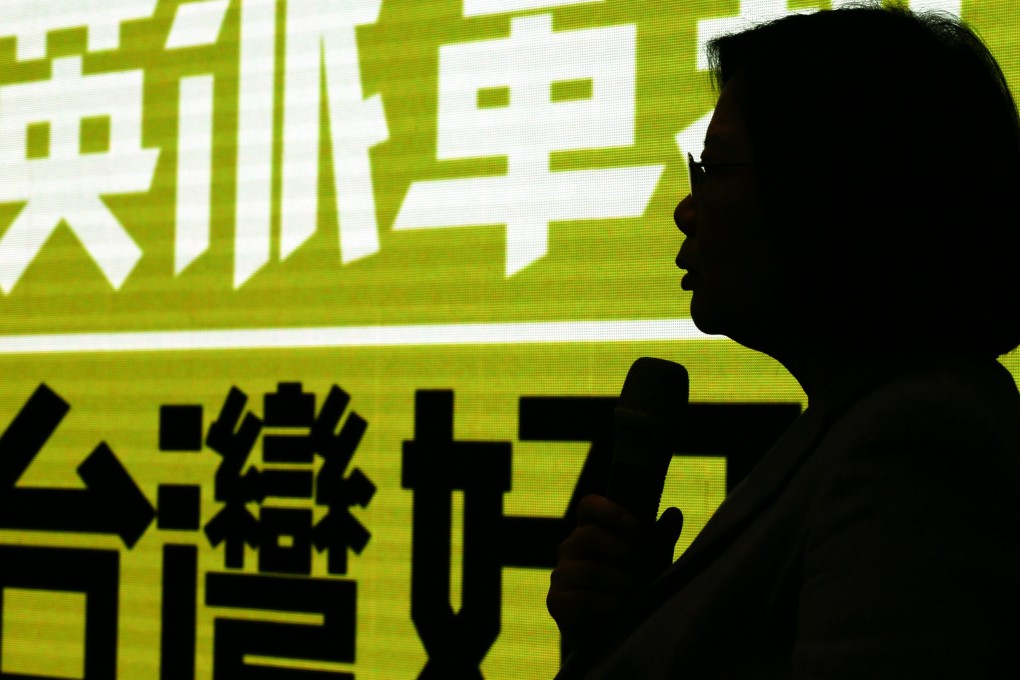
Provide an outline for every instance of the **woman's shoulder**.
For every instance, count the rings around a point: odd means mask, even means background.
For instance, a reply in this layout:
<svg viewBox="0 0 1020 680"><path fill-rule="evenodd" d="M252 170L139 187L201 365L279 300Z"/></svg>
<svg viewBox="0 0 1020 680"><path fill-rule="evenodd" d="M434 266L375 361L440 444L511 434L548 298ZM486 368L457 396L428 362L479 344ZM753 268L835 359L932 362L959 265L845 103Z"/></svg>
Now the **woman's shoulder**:
<svg viewBox="0 0 1020 680"><path fill-rule="evenodd" d="M941 526L937 531L975 536L997 531L1020 540L1020 516L1006 510L1020 494L1020 394L1010 373L996 362L947 361L915 366L894 374L859 399L838 416L815 451L826 481L820 485L818 497L823 504L894 516L928 517Z"/></svg>
<svg viewBox="0 0 1020 680"><path fill-rule="evenodd" d="M978 445L1013 451L1020 456L1020 393L1011 374L998 361L946 357L914 362L894 371L835 417L829 436L856 446L877 444L876 439L904 443L911 441L928 443L938 449L961 446L968 450Z"/></svg>

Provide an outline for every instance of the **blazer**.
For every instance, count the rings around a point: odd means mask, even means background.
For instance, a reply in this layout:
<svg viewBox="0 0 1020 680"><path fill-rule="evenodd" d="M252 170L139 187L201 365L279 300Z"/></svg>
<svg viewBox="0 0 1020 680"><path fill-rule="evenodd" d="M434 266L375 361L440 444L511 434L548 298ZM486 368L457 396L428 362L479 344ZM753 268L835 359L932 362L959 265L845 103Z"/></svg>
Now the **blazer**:
<svg viewBox="0 0 1020 680"><path fill-rule="evenodd" d="M1020 452L1020 396L1012 376L995 360L929 357L847 373L818 396L722 504L685 553L639 596L622 618L616 642L591 669L568 661L558 677L593 680L742 679L1020 678Z"/></svg>

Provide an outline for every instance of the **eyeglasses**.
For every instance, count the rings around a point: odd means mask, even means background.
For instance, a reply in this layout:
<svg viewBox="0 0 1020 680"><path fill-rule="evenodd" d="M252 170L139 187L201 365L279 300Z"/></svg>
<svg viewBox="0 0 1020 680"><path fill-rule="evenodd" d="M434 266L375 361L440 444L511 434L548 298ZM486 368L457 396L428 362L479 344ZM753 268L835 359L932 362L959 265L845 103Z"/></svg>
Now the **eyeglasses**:
<svg viewBox="0 0 1020 680"><path fill-rule="evenodd" d="M691 191L692 195L696 193L697 189L705 180L707 176L707 172L706 167L743 166L754 165L754 162L707 163L695 161L692 154L688 151L688 163Z"/></svg>

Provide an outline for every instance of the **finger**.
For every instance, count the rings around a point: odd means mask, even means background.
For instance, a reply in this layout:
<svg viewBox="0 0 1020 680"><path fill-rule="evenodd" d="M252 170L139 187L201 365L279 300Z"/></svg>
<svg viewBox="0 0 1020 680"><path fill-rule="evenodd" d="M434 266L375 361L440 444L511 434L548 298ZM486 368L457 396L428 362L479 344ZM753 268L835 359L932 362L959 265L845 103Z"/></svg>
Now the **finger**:
<svg viewBox="0 0 1020 680"><path fill-rule="evenodd" d="M666 509L656 522L652 530L652 548L650 568L656 573L673 562L676 544L682 532L684 521L682 513L678 508L672 507Z"/></svg>
<svg viewBox="0 0 1020 680"><path fill-rule="evenodd" d="M653 531L655 543L661 546L667 546L671 552L683 530L684 518L682 513L677 507L669 507L662 514L656 522Z"/></svg>
<svg viewBox="0 0 1020 680"><path fill-rule="evenodd" d="M625 535L633 535L639 532L641 525L635 516L621 505L603 496L595 495L588 495L583 498L578 505L578 525L591 524L597 524L617 533Z"/></svg>
<svg viewBox="0 0 1020 680"><path fill-rule="evenodd" d="M547 608L562 631L566 628L578 629L597 624L598 621L603 621L606 616L614 614L623 606L624 598L615 594L584 591L568 590L558 591L550 590L547 596Z"/></svg>
<svg viewBox="0 0 1020 680"><path fill-rule="evenodd" d="M550 574L551 589L562 590L592 591L606 593L622 593L628 591L632 586L633 580L631 575L626 571L604 564L583 560L563 560Z"/></svg>
<svg viewBox="0 0 1020 680"><path fill-rule="evenodd" d="M560 545L558 551L558 557L560 561L576 559L600 562L620 566L629 566L635 558L636 549L634 543L628 538L606 530L596 524L587 524L577 527Z"/></svg>

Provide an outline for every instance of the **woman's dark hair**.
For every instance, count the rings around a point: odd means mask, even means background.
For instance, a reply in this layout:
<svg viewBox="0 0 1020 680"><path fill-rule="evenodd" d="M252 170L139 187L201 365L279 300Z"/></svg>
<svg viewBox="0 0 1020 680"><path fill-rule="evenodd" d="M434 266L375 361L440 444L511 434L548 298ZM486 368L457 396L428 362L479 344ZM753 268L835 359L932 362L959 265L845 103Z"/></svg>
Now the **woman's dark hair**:
<svg viewBox="0 0 1020 680"><path fill-rule="evenodd" d="M999 65L977 35L956 18L941 13L914 13L901 7L883 8L872 5L793 15L708 42L713 79L719 89L739 74L742 94L738 101L749 131L765 208L793 294L821 304L839 304L830 291L870 296L877 316L851 322L884 326L907 335L898 339L995 357L1020 345L1020 277L1016 273L1020 250L1020 124L1016 105Z"/></svg>

